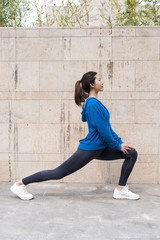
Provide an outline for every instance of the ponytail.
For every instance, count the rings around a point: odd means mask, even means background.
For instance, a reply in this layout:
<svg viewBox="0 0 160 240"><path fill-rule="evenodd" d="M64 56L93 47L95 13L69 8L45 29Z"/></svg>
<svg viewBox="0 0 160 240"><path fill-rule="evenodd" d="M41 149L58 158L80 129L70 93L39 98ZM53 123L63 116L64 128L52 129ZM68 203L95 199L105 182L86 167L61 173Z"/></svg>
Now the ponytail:
<svg viewBox="0 0 160 240"><path fill-rule="evenodd" d="M85 92L83 88L82 89L82 84L81 80L78 80L75 84L75 88L74 97L75 103L79 106L81 106L81 102L84 102L87 97L88 97L88 94L86 93Z"/></svg>

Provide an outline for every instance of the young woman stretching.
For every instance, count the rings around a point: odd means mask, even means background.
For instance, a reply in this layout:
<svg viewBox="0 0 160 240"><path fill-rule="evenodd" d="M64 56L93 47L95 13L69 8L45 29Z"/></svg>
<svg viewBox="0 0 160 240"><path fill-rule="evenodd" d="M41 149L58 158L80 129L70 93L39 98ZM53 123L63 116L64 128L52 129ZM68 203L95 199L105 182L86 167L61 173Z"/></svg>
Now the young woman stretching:
<svg viewBox="0 0 160 240"><path fill-rule="evenodd" d="M75 153L68 159L55 169L41 171L27 177L26 177L19 181L14 183L10 190L20 198L24 200L28 200L33 198L33 195L27 192L26 185L37 182L60 179L78 170L88 164L91 160L95 159L107 161L108 160L125 159L122 166L121 173L118 185L114 190L113 197L117 199L138 199L141 197L139 195L131 192L126 184L129 176L133 168L137 158L137 151L133 148L123 142L119 136L114 132L110 124L110 116L109 112L105 106L98 99L98 92L103 91L103 83L100 78L96 72L91 71L84 74L81 80L77 81L75 85L75 89L74 98L75 102L79 107L83 101L82 112L82 121L85 122L87 121L89 132L85 138L79 141L79 145Z"/></svg>

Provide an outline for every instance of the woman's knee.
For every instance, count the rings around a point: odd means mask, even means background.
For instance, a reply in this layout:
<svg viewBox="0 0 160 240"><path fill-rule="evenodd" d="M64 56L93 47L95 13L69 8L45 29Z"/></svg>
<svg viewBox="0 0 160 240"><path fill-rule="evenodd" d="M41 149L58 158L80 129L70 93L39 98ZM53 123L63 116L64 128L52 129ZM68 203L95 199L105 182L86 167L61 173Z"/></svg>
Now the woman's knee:
<svg viewBox="0 0 160 240"><path fill-rule="evenodd" d="M53 173L54 179L58 180L63 178L65 175L63 171L61 170L63 169L57 168L55 172L54 170L54 175Z"/></svg>
<svg viewBox="0 0 160 240"><path fill-rule="evenodd" d="M137 150L132 148L132 149L128 151L128 154L133 158L136 160L138 155L138 154Z"/></svg>

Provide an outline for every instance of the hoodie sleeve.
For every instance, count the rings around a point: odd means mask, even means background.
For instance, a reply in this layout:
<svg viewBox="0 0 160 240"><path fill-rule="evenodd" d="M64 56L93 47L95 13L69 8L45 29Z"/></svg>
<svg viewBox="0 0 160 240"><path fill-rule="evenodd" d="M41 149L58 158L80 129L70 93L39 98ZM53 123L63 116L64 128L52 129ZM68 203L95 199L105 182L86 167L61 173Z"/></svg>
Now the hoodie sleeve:
<svg viewBox="0 0 160 240"><path fill-rule="evenodd" d="M121 145L123 142L119 136L113 131L112 127L111 126L111 131L113 136L115 140L119 142Z"/></svg>
<svg viewBox="0 0 160 240"><path fill-rule="evenodd" d="M88 120L93 127L97 130L103 139L108 145L110 147L114 149L121 150L121 146L120 142L115 139L112 134L111 127L108 118L108 122L105 118L101 109L101 106L96 102L92 103L94 104L88 104L87 111L87 116Z"/></svg>

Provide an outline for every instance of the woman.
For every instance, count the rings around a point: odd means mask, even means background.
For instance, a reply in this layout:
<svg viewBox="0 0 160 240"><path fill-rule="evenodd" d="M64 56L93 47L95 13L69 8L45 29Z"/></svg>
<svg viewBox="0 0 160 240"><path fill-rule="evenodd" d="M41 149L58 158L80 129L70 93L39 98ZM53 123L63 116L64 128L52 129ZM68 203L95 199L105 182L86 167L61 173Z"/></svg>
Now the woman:
<svg viewBox="0 0 160 240"><path fill-rule="evenodd" d="M133 148L123 142L119 136L115 133L111 127L109 120L110 116L109 112L105 106L98 100L98 92L103 91L103 83L100 78L96 72L91 71L84 74L81 80L77 81L75 85L75 90L74 97L75 103L80 107L82 102L84 102L82 108L82 121L85 122L87 121L89 132L85 138L80 140L77 150L71 157L56 168L51 170L46 170L38 172L30 176L26 177L19 181L14 183L12 187L11 186L11 191L15 194L20 198L24 200L29 200L33 198L33 195L27 192L26 185L36 182L40 182L50 180L62 179L64 177L78 170L83 167L87 164L94 159L105 160L109 160L124 159L124 162L122 166L121 173L118 186L114 189L113 197L117 199L138 199L141 197L139 195L131 192L126 184L128 178L132 170L137 158L137 151Z"/></svg>

